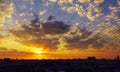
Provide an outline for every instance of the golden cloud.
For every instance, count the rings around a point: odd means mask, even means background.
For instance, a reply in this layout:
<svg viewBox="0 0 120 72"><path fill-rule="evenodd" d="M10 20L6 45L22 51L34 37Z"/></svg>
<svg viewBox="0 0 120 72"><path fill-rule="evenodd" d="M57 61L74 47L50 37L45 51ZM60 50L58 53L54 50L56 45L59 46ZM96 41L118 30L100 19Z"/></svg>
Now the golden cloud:
<svg viewBox="0 0 120 72"><path fill-rule="evenodd" d="M87 15L86 15L89 20L94 21L96 18L97 17L93 15L92 12L88 12Z"/></svg>
<svg viewBox="0 0 120 72"><path fill-rule="evenodd" d="M10 18L14 10L13 7L13 3L7 3L6 1L2 0L0 0L0 24L4 24L6 16L7 17L9 17Z"/></svg>
<svg viewBox="0 0 120 72"><path fill-rule="evenodd" d="M104 2L104 0L94 0L94 3L98 5Z"/></svg>
<svg viewBox="0 0 120 72"><path fill-rule="evenodd" d="M75 13L76 12L75 9L77 8L73 7L68 7L67 10L68 13Z"/></svg>
<svg viewBox="0 0 120 72"><path fill-rule="evenodd" d="M48 0L51 2L56 2L56 0Z"/></svg>
<svg viewBox="0 0 120 72"><path fill-rule="evenodd" d="M40 10L39 13L39 15L42 15L46 13L46 10Z"/></svg>
<svg viewBox="0 0 120 72"><path fill-rule="evenodd" d="M84 3L88 3L92 0L78 0L79 2Z"/></svg>
<svg viewBox="0 0 120 72"><path fill-rule="evenodd" d="M68 2L72 4L74 0L68 0Z"/></svg>

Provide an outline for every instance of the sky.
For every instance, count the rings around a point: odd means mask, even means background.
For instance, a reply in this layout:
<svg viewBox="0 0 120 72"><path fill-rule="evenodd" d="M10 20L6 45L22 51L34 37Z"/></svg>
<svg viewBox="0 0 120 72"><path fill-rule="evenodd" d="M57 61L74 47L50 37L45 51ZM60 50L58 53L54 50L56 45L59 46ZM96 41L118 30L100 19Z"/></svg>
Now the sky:
<svg viewBox="0 0 120 72"><path fill-rule="evenodd" d="M89 56L94 56L98 58L115 58L116 56L120 56L120 0L0 0L0 58L6 58L31 59L63 59L82 58L86 58Z"/></svg>

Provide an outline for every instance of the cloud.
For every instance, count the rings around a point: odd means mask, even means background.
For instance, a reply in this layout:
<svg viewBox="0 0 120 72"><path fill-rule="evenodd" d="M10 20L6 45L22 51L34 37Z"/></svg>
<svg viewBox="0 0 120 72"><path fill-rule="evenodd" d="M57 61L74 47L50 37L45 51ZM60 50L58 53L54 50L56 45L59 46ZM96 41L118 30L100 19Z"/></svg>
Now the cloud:
<svg viewBox="0 0 120 72"><path fill-rule="evenodd" d="M65 4L73 4L74 0L57 0L56 2L61 6Z"/></svg>
<svg viewBox="0 0 120 72"><path fill-rule="evenodd" d="M15 41L20 42L18 43L23 44L28 47L33 47L42 48L50 50L69 49L67 50L75 49L79 49L77 50L92 48L96 49L107 48L114 48L116 44L117 47L116 48L120 47L119 42L120 44L120 40L119 29L117 26L119 26L120 22L119 15L116 14L119 12L119 7L115 7L111 5L109 5L110 14L103 15L105 14L103 13L104 7L103 9L101 5L104 1L105 0L79 0L79 3L78 1L68 0L52 0L46 1L44 0L47 7L50 4L55 3L59 5L60 9L65 11L68 13L74 14L78 15L81 20L77 23L79 25L73 24L75 23L71 21L72 23L72 25L65 23L61 21L56 20L51 16L43 21L40 18L39 20L39 15L42 15L46 13L48 11L46 10L40 10L39 13L38 17L37 14L31 13L28 15L33 17L35 15L36 18L35 19L30 21L26 19L16 21L17 23L16 28L11 28L11 30L9 30L11 34L9 34L16 37ZM89 24L88 27L84 28L81 27L87 25L85 24ZM85 18L87 18L87 20L83 21ZM25 14L21 14L21 16L23 15ZM86 21L88 20L89 22Z"/></svg>
<svg viewBox="0 0 120 72"><path fill-rule="evenodd" d="M16 53L19 52L15 49L11 49L3 47L0 47L0 52L3 53Z"/></svg>
<svg viewBox="0 0 120 72"><path fill-rule="evenodd" d="M98 5L104 2L104 0L94 0L94 3Z"/></svg>
<svg viewBox="0 0 120 72"><path fill-rule="evenodd" d="M55 21L51 22L47 22L43 24L43 29L45 33L50 34L62 34L68 31L69 29L69 25L67 25L60 21Z"/></svg>
<svg viewBox="0 0 120 72"><path fill-rule="evenodd" d="M6 51L7 49L8 48L0 47L0 51Z"/></svg>
<svg viewBox="0 0 120 72"><path fill-rule="evenodd" d="M18 40L19 42L29 46L32 45L30 46L43 47L47 49L53 48L51 50L57 49L57 45L59 44L58 39L59 38L54 37L60 34L62 34L66 33L69 29L69 25L67 25L64 23L60 21L50 21L43 23L39 23L39 25L37 20L34 20L29 23L31 24L25 25L24 24L20 27L22 27L22 30L17 30L11 29L10 32L14 35L19 38Z"/></svg>
<svg viewBox="0 0 120 72"><path fill-rule="evenodd" d="M92 12L88 12L87 15L86 15L89 20L94 21L96 18L97 17L93 15Z"/></svg>
<svg viewBox="0 0 120 72"><path fill-rule="evenodd" d="M77 0L82 3L87 3L91 2L91 0Z"/></svg>
<svg viewBox="0 0 120 72"><path fill-rule="evenodd" d="M19 16L21 16L21 17L25 15L25 13L20 13Z"/></svg>
<svg viewBox="0 0 120 72"><path fill-rule="evenodd" d="M31 52L26 51L28 52L24 51L20 51L16 49L3 48L1 46L0 50L0 54L4 54L3 55L11 53L9 54L23 54L21 55L28 54L33 54L35 53ZM9 56L8 54L7 56Z"/></svg>
<svg viewBox="0 0 120 72"><path fill-rule="evenodd" d="M46 13L46 10L40 10L39 13L39 15L42 15Z"/></svg>
<svg viewBox="0 0 120 72"><path fill-rule="evenodd" d="M84 29L78 29L80 30L76 32L70 36L70 35L65 36L62 41L63 41L65 45L64 44L64 48L71 49L78 49L82 50L83 49L87 49L91 47L92 48L98 49L99 48L103 48L105 43L105 41L101 38L99 34L95 34L91 32Z"/></svg>
<svg viewBox="0 0 120 72"><path fill-rule="evenodd" d="M76 12L75 9L77 8L73 7L68 7L67 10L68 13L75 13Z"/></svg>
<svg viewBox="0 0 120 72"><path fill-rule="evenodd" d="M103 0L98 0L100 1L96 0L91 1L93 0L79 0L75 2L71 1L70 0L70 4L68 0L60 0L56 2L60 7L60 9L65 11L69 13L76 14L76 12L79 16L80 17L85 17L92 21L94 21L98 19L104 15L105 14L101 11L103 10L101 6L99 5L101 4L105 1ZM84 4L79 4L82 3ZM85 4L88 3L87 5Z"/></svg>
<svg viewBox="0 0 120 72"><path fill-rule="evenodd" d="M116 44L120 44L120 32L119 34L120 30L119 26L117 27L112 27L104 30L103 35L104 33L105 38L107 38L107 40L111 43Z"/></svg>
<svg viewBox="0 0 120 72"><path fill-rule="evenodd" d="M85 15L89 20L94 21L98 19L104 15L104 13L102 11L102 7L98 5L96 5L93 1L92 3L88 3L90 4L88 5L86 15Z"/></svg>
<svg viewBox="0 0 120 72"><path fill-rule="evenodd" d="M37 21L36 23L32 23L33 21L32 22L31 20L31 25L24 25L22 26L23 30L11 30L11 33L20 39L16 40L19 41L19 42L28 46L34 46L40 48L42 48L50 50L54 50L61 49L61 48L70 50L73 49L88 49L90 46L97 49L99 48L103 48L104 46L105 41L97 34L93 34L92 32L88 31L85 29L80 29L78 26L65 24L65 23L60 21L56 21L52 20L54 21L49 21L42 23L37 24ZM40 27L41 26L43 27Z"/></svg>
<svg viewBox="0 0 120 72"><path fill-rule="evenodd" d="M114 45L112 43L111 47L111 48L115 47L113 46L118 43L119 41L119 33L116 31L119 31L119 28L116 29L118 30L111 28L113 29L106 28L108 29L104 29L105 25L110 22L103 21L101 24L101 22L97 25L98 27L99 28L95 31L89 31L84 28L82 29L78 26L74 24L73 25L65 24L64 22L55 20L52 15L49 17L48 20L44 21L45 22L40 21L40 19L34 14L36 16L35 20L30 21L25 24L21 24L21 25L20 29L16 30L13 29L9 31L15 36L19 38L15 41L17 41L27 46L34 46L40 48L48 49L49 50L66 49L70 50L73 49L80 49L78 50L92 48L99 49L107 47L111 44L111 42L114 42ZM101 8L99 7L95 8L94 7L95 12L101 13ZM92 16L91 12L89 12L88 15L92 21ZM109 15L104 18L110 18ZM96 17L95 15L95 18L93 18L94 21ZM100 32L103 32L101 35ZM100 31L103 30L105 31ZM114 39L115 41L112 40ZM109 38L106 38L107 37Z"/></svg>
<svg viewBox="0 0 120 72"><path fill-rule="evenodd" d="M4 24L6 16L7 17L11 17L11 13L12 14L14 9L13 8L13 3L8 3L8 2L4 0L0 0L0 24Z"/></svg>
<svg viewBox="0 0 120 72"><path fill-rule="evenodd" d="M65 4L69 4L69 2L73 2L73 0L58 0L58 4L61 5Z"/></svg>
<svg viewBox="0 0 120 72"><path fill-rule="evenodd" d="M117 1L117 2L120 7L120 0Z"/></svg>
<svg viewBox="0 0 120 72"><path fill-rule="evenodd" d="M0 34L0 39L4 38L4 36Z"/></svg>
<svg viewBox="0 0 120 72"><path fill-rule="evenodd" d="M56 0L48 0L51 2L56 2Z"/></svg>
<svg viewBox="0 0 120 72"><path fill-rule="evenodd" d="M34 5L34 0L30 0L31 5Z"/></svg>
<svg viewBox="0 0 120 72"><path fill-rule="evenodd" d="M94 21L104 15L102 14L104 13L99 12L97 13L96 11L96 14L93 14L92 11L89 11L86 15L86 16L89 20Z"/></svg>
<svg viewBox="0 0 120 72"><path fill-rule="evenodd" d="M68 2L72 4L74 0L68 0Z"/></svg>

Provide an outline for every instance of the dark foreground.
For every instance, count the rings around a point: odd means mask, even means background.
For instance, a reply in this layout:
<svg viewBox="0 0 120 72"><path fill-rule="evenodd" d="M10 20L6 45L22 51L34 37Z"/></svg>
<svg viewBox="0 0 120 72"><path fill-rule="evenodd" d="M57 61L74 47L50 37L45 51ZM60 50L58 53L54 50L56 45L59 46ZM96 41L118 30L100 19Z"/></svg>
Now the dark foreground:
<svg viewBox="0 0 120 72"><path fill-rule="evenodd" d="M120 72L120 60L104 60L106 59L98 60L83 60L79 59L65 60L12 60L7 59L3 60L0 60L0 72Z"/></svg>

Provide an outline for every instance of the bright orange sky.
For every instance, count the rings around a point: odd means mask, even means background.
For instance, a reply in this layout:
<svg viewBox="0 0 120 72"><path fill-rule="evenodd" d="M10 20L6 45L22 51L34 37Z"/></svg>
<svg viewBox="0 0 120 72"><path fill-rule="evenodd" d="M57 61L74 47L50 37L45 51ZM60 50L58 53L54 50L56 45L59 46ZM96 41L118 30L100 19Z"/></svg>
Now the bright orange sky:
<svg viewBox="0 0 120 72"><path fill-rule="evenodd" d="M83 59L85 59L90 56L95 56L99 59L104 58L108 59L112 59L116 58L117 55L119 55L119 53L115 53L111 55L107 53L89 53L91 54L87 53L81 53L77 54L79 53L75 54L73 54L67 53L69 54L63 53L56 54L58 53L52 54L54 53L50 54L52 53L48 53L36 54L38 53L34 54L30 54L18 53L5 53L3 54L4 53L0 54L0 58L8 58L17 59L15 58L20 59L75 59L73 58L80 59L78 58Z"/></svg>
<svg viewBox="0 0 120 72"><path fill-rule="evenodd" d="M0 58L14 58L23 59L21 58L28 59L56 59L63 58L61 59L82 58L86 58L89 56L94 56L98 58L115 58L116 56L120 56L120 0L113 1L101 0L70 0L19 0L11 0L7 1L3 0L0 0Z"/></svg>

